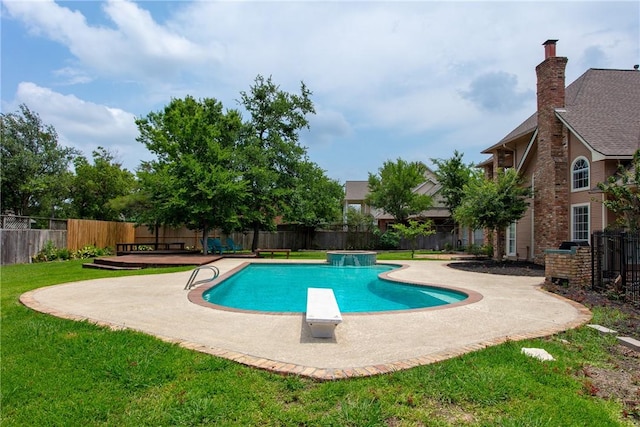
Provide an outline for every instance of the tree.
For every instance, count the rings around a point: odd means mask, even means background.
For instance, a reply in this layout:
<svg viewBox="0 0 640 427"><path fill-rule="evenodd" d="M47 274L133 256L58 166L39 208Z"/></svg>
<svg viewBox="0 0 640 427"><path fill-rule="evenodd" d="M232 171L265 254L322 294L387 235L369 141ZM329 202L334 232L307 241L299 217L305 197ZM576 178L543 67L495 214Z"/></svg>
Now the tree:
<svg viewBox="0 0 640 427"><path fill-rule="evenodd" d="M416 193L414 189L425 180L425 173L427 168L422 162L407 162L398 158L395 163L387 160L379 170L379 175L369 174L368 182L370 191L366 198L366 202L373 207L382 209L393 217L397 223L405 223L409 217L428 209L432 206L432 197Z"/></svg>
<svg viewBox="0 0 640 427"><path fill-rule="evenodd" d="M240 157L240 172L248 187L248 196L242 218L243 228L253 230L252 250L256 249L260 230L274 230L276 225L275 221L276 217L285 214L288 208L293 203L296 186L296 177L305 161L306 150L298 144L300 130L308 127L307 115L315 112L310 96L311 92L301 82L300 95L285 92L272 82L271 76L266 80L259 74L249 92L241 92L241 103L250 115L250 120L245 123L245 131L238 147Z"/></svg>
<svg viewBox="0 0 640 427"><path fill-rule="evenodd" d="M462 160L463 154L455 150L452 158L444 160L442 159L431 159L437 169L434 173L441 187L439 193L443 198L446 206L452 214L461 203L464 196L464 187L468 182L471 176L473 165L465 165Z"/></svg>
<svg viewBox="0 0 640 427"><path fill-rule="evenodd" d="M364 213L359 209L349 206L346 213L347 239L346 249L369 249L372 245L368 237L370 231L376 230L374 217L369 213Z"/></svg>
<svg viewBox="0 0 640 427"><path fill-rule="evenodd" d="M417 243L417 238L421 236L427 236L435 233L433 226L433 222L430 220L426 220L421 222L416 220L408 220L408 225L402 224L394 224L393 229L403 238L409 241L411 248L411 257L414 258L415 251Z"/></svg>
<svg viewBox="0 0 640 427"><path fill-rule="evenodd" d="M93 153L93 165L83 156L77 156L74 162L75 168L75 175L73 187L72 206L78 218L111 221L125 220L123 212L115 208L119 205L111 203L114 199L129 195L133 192L135 185L135 178L134 174L123 168L121 163L117 162L113 154L103 147L98 147Z"/></svg>
<svg viewBox="0 0 640 427"><path fill-rule="evenodd" d="M631 231L636 231L640 229L640 186L640 150L637 150L634 154L631 164L629 166L619 165L617 174L609 177L607 181L598 183L597 186L607 196L603 203L609 210L618 216L617 221L618 225Z"/></svg>
<svg viewBox="0 0 640 427"><path fill-rule="evenodd" d="M504 231L512 223L520 219L526 211L528 204L527 200L531 195L531 189L523 186L523 180L514 169L507 169L498 173L495 180L486 178L481 171L474 172L464 189L464 196L458 208L454 212L454 218L462 224L475 228L484 228L496 233L498 243L494 249L494 255L498 260L502 259L503 251Z"/></svg>
<svg viewBox="0 0 640 427"><path fill-rule="evenodd" d="M30 110L26 105L21 104L18 112L0 115L0 126L1 130L0 153L2 160L2 166L0 174L2 196L0 209L3 213L9 211L19 215L48 216L54 217L65 209L65 201L70 193L71 173L68 166L78 153L76 149L59 146L57 134L53 126L43 124L38 114Z"/></svg>
<svg viewBox="0 0 640 427"><path fill-rule="evenodd" d="M283 218L286 222L296 224L305 232L304 248L309 248L317 228L325 225L339 222L342 210L341 208L344 197L343 187L338 182L327 177L324 170L314 163L309 161L303 161L299 166L299 172L296 178L295 190L284 212Z"/></svg>
<svg viewBox="0 0 640 427"><path fill-rule="evenodd" d="M342 185L338 182L327 177L322 169L314 163L309 161L304 161L299 166L299 173L297 177L295 191L292 195L291 204L287 207L284 218L287 222L298 223L306 227L314 229L322 225L338 222L341 216L344 193Z"/></svg>
<svg viewBox="0 0 640 427"><path fill-rule="evenodd" d="M136 120L140 133L138 140L159 158L145 164L141 185L154 206L155 213L152 217L169 225L186 225L189 229L202 230L205 240L210 229L220 228L226 231L237 227L247 191L247 184L237 169L235 149L243 127L240 115L236 110L223 111L223 104L212 98L198 100L188 96L183 99L173 99L162 111L149 113L146 117Z"/></svg>

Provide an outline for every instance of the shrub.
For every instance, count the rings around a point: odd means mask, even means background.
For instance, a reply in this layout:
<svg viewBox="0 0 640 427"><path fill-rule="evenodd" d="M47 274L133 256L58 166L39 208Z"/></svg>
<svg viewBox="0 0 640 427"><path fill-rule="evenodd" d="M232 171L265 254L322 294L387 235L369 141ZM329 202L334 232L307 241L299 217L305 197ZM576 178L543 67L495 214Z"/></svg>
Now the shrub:
<svg viewBox="0 0 640 427"><path fill-rule="evenodd" d="M467 253L472 254L477 256L482 255L490 257L494 256L493 255L493 246L491 245L483 245L481 246L473 244L471 244L467 246L466 251Z"/></svg>
<svg viewBox="0 0 640 427"><path fill-rule="evenodd" d="M33 262L43 262L52 261L58 258L58 251L53 242L50 240L45 243L45 244L38 254L32 257Z"/></svg>
<svg viewBox="0 0 640 427"><path fill-rule="evenodd" d="M92 245L87 245L73 253L73 259L82 259L93 258L97 257L102 256L112 255L112 252L110 248L98 248Z"/></svg>
<svg viewBox="0 0 640 427"><path fill-rule="evenodd" d="M47 241L41 251L36 255L31 258L34 263L41 262L45 262L57 260L83 259L101 256L113 255L110 248L98 248L94 246L86 246L78 250L73 252L66 248L56 248L52 241Z"/></svg>
<svg viewBox="0 0 640 427"><path fill-rule="evenodd" d="M398 233L391 231L387 231L384 233L380 233L379 230L377 234L378 238L378 247L381 249L398 249L401 237Z"/></svg>

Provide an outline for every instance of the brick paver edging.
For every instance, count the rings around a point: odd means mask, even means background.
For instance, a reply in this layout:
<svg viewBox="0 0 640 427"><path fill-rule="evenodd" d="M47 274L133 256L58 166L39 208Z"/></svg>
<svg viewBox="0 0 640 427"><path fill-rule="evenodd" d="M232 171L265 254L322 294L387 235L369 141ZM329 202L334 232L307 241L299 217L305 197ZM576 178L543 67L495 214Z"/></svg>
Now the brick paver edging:
<svg viewBox="0 0 640 427"><path fill-rule="evenodd" d="M558 326L524 334L501 337L474 343L461 347L414 358L399 360L391 363L339 369L311 367L257 357L248 354L216 348L206 346L185 340L162 336L154 335L163 341L179 345L185 348L228 359L244 365L285 375L300 375L320 381L327 381L384 374L439 362L471 352L480 350L510 341L517 341L544 337L582 326L591 320L592 314L585 306L556 294L545 291L539 285L538 290L565 301L578 310L579 316L575 321ZM71 315L45 306L33 298L37 289L20 295L20 302L33 310L61 318L77 321L86 321L99 326L107 327L113 330L134 329L111 323L80 316Z"/></svg>

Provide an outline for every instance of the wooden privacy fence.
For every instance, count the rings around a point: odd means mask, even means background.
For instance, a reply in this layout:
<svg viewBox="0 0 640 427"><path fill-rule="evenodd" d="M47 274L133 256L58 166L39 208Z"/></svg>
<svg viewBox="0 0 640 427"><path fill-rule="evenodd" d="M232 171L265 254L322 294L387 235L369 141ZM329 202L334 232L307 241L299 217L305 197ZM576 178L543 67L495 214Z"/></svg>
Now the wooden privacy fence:
<svg viewBox="0 0 640 427"><path fill-rule="evenodd" d="M27 263L31 262L31 257L39 253L45 246L50 240L55 247L62 248L66 247L66 236L67 232L62 230L22 229L0 229L0 264L5 265Z"/></svg>
<svg viewBox="0 0 640 427"><path fill-rule="evenodd" d="M92 220L69 219L67 223L67 248L70 250L77 250L88 245L93 245L99 248L111 247L115 249L117 243L135 242L135 229L133 223L100 221Z"/></svg>
<svg viewBox="0 0 640 427"><path fill-rule="evenodd" d="M2 215L0 223L0 265L5 265L31 262L32 257L36 255L50 242L58 249L65 248L74 251L90 245L94 245L99 248L109 247L115 249L116 243L133 242L135 238L134 224L130 223L72 219L64 220L56 219L21 217L10 215Z"/></svg>
<svg viewBox="0 0 640 427"><path fill-rule="evenodd" d="M357 232L317 230L313 231L295 230L280 230L276 232L260 231L257 248L287 248L295 251L303 249L318 250L364 249L373 249L376 240L372 232ZM174 229L169 227L160 227L157 235L143 226L135 229L135 240L123 241L118 243L136 243L140 244L157 241L161 243L184 243L185 247L201 250L202 246L201 242L202 232L190 230L183 228ZM452 244L452 235L448 232L438 232L434 235L418 237L417 244L417 249L428 249L441 250L448 244ZM221 237L224 245L226 237L231 237L236 245L242 246L246 250L251 249L253 233L234 232L228 235L216 230L209 231L209 237ZM399 249L410 249L410 243L401 239Z"/></svg>

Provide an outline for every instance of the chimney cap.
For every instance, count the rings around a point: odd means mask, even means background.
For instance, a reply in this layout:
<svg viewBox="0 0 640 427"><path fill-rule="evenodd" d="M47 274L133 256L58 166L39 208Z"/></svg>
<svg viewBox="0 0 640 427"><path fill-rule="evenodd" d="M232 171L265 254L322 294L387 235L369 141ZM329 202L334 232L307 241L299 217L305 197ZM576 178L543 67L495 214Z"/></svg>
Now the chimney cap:
<svg viewBox="0 0 640 427"><path fill-rule="evenodd" d="M547 45L555 45L558 40L559 39L549 39L547 40L542 44L546 46Z"/></svg>

